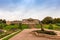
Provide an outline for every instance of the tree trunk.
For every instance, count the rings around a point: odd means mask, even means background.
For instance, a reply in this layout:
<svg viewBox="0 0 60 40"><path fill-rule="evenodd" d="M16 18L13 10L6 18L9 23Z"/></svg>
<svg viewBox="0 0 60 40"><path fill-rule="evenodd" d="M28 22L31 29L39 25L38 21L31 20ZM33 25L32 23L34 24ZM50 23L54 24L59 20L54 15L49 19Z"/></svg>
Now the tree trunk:
<svg viewBox="0 0 60 40"><path fill-rule="evenodd" d="M39 23L41 26L41 31L44 31L43 25L41 21L39 21Z"/></svg>
<svg viewBox="0 0 60 40"><path fill-rule="evenodd" d="M43 25L44 24L40 23L41 27L41 31L44 31Z"/></svg>

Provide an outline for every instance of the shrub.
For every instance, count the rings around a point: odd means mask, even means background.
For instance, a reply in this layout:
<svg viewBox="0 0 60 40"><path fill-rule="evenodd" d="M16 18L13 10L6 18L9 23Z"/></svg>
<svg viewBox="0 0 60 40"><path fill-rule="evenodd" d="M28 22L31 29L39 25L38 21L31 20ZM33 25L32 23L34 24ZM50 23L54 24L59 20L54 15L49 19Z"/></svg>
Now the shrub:
<svg viewBox="0 0 60 40"><path fill-rule="evenodd" d="M60 23L56 23L57 26L60 26Z"/></svg>
<svg viewBox="0 0 60 40"><path fill-rule="evenodd" d="M48 28L49 29L53 29L53 25L51 23Z"/></svg>
<svg viewBox="0 0 60 40"><path fill-rule="evenodd" d="M10 34L11 33L5 33L1 35L0 38L2 38Z"/></svg>
<svg viewBox="0 0 60 40"><path fill-rule="evenodd" d="M0 29L0 34L4 33L4 31Z"/></svg>
<svg viewBox="0 0 60 40"><path fill-rule="evenodd" d="M22 24L22 29L26 29L29 28L27 24Z"/></svg>
<svg viewBox="0 0 60 40"><path fill-rule="evenodd" d="M34 32L46 34L53 35L58 35L53 31L47 31L35 30Z"/></svg>
<svg viewBox="0 0 60 40"><path fill-rule="evenodd" d="M36 28L41 28L41 25L40 24L36 24Z"/></svg>
<svg viewBox="0 0 60 40"><path fill-rule="evenodd" d="M9 25L7 26L3 29L8 30L12 30L13 31L18 29L18 26L16 25Z"/></svg>

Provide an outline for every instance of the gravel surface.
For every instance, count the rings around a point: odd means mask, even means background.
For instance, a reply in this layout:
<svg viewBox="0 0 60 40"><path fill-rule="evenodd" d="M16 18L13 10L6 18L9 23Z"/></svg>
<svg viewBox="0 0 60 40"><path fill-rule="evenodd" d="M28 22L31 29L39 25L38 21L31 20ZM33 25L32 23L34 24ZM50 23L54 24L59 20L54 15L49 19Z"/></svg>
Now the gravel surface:
<svg viewBox="0 0 60 40"><path fill-rule="evenodd" d="M52 39L41 37L36 37L36 36L31 34L31 31L36 30L38 29L24 29L24 30L13 37L8 40L54 40L56 39Z"/></svg>

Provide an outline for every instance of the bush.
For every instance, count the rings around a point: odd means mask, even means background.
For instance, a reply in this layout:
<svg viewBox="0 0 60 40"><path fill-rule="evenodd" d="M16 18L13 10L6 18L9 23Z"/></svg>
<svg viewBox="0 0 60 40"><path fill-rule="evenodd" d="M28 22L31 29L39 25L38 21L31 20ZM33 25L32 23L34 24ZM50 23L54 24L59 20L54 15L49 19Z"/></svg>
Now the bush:
<svg viewBox="0 0 60 40"><path fill-rule="evenodd" d="M41 28L41 25L40 24L36 24L36 28Z"/></svg>
<svg viewBox="0 0 60 40"><path fill-rule="evenodd" d="M26 29L29 28L27 24L22 24L22 29Z"/></svg>
<svg viewBox="0 0 60 40"><path fill-rule="evenodd" d="M51 23L48 28L49 29L53 29L53 25Z"/></svg>
<svg viewBox="0 0 60 40"><path fill-rule="evenodd" d="M0 29L0 34L4 33L4 31Z"/></svg>
<svg viewBox="0 0 60 40"><path fill-rule="evenodd" d="M57 26L60 26L60 23L56 23Z"/></svg>
<svg viewBox="0 0 60 40"><path fill-rule="evenodd" d="M53 31L47 31L35 30L34 32L46 34L53 35L58 35Z"/></svg>
<svg viewBox="0 0 60 40"><path fill-rule="evenodd" d="M12 30L13 31L18 29L18 26L16 25L9 25L7 26L3 29L8 30Z"/></svg>
<svg viewBox="0 0 60 40"><path fill-rule="evenodd" d="M11 33L5 33L1 35L0 38L0 39L10 34Z"/></svg>

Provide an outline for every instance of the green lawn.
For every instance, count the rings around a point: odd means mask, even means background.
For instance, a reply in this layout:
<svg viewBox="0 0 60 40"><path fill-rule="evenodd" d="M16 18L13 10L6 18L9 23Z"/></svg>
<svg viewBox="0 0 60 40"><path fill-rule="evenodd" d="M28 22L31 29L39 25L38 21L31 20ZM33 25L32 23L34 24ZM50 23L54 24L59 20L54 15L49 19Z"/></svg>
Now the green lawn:
<svg viewBox="0 0 60 40"><path fill-rule="evenodd" d="M55 25L57 24L52 24L53 28L53 29L50 30L60 30L60 26ZM49 29L49 24L45 24L44 23L43 28L48 29ZM37 23L36 28L40 28L42 27L38 24Z"/></svg>
<svg viewBox="0 0 60 40"><path fill-rule="evenodd" d="M22 24L22 29L28 29L29 28L27 24Z"/></svg>
<svg viewBox="0 0 60 40"><path fill-rule="evenodd" d="M7 33L9 33L12 30L14 32L13 29L15 30L20 28L18 28L19 26L18 25L9 25L5 27L3 29L7 30L8 32ZM60 30L60 26L55 24L52 24L53 27L53 29L50 30ZM29 28L27 24L23 24L21 25L23 31L23 29L29 29ZM43 24L43 28L45 28L45 29L49 29L50 26L50 24ZM40 24L36 24L36 26L35 26L36 28L41 28ZM6 39L4 39L5 40L9 39L10 37L14 36L15 34L6 38ZM5 35L3 36L4 37ZM14 28L15 28L15 29ZM10 31L9 31L10 30ZM2 36L1 36L2 37Z"/></svg>
<svg viewBox="0 0 60 40"><path fill-rule="evenodd" d="M40 28L42 27L38 24L36 24L36 28Z"/></svg>
<svg viewBox="0 0 60 40"><path fill-rule="evenodd" d="M60 30L60 26L55 25L57 24L52 24L53 28L52 30ZM49 24L45 24L44 27L44 28L48 29L49 28Z"/></svg>
<svg viewBox="0 0 60 40"><path fill-rule="evenodd" d="M12 37L22 31L20 30L18 31L13 33L9 35L2 39L3 40L8 40Z"/></svg>

